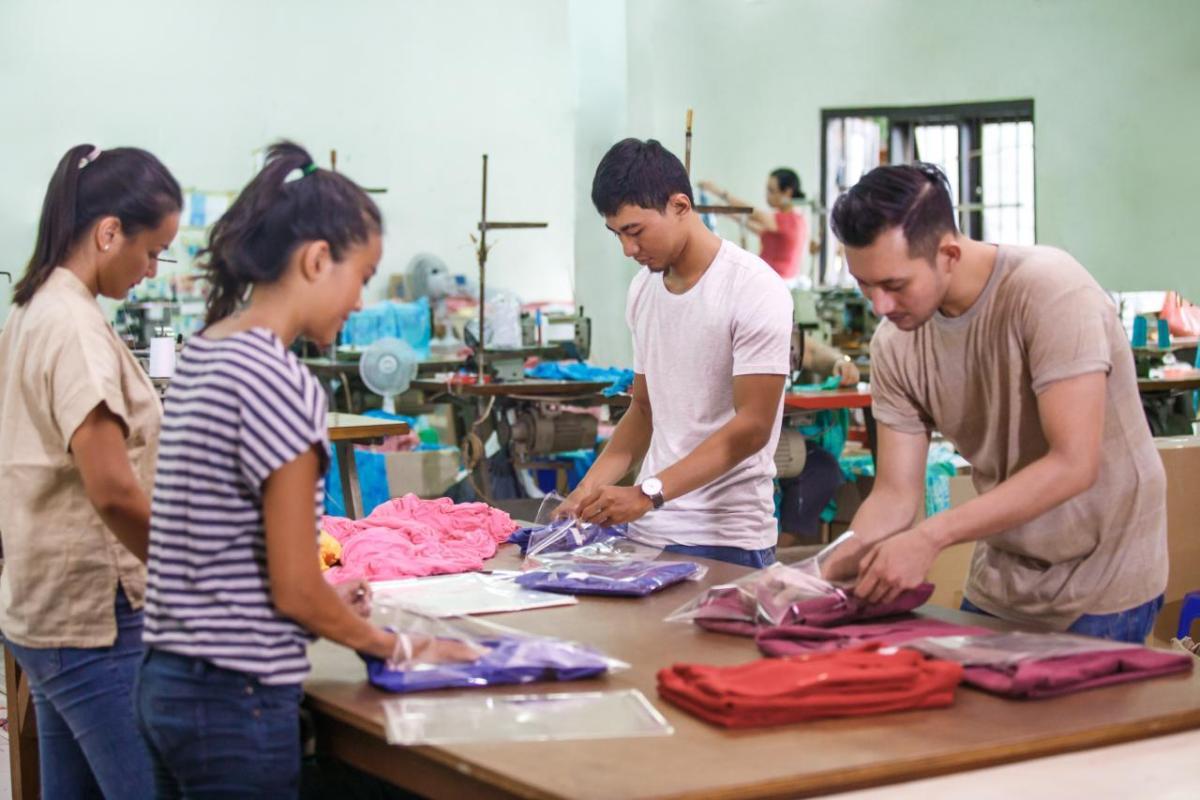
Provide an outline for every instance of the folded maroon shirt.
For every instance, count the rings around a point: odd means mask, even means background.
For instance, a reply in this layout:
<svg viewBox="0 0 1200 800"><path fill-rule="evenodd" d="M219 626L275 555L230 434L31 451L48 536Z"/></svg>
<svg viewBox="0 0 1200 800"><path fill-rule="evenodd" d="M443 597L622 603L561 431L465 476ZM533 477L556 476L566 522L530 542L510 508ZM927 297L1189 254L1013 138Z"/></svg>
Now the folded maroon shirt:
<svg viewBox="0 0 1200 800"><path fill-rule="evenodd" d="M903 710L951 706L955 688L963 675L960 664L925 658L914 651L900 650L885 654L865 649L778 659L763 659L732 667L678 664L658 672L658 692L664 699L702 719L729 728L746 728L788 724L818 718L860 716Z"/></svg>
<svg viewBox="0 0 1200 800"><path fill-rule="evenodd" d="M786 625L759 629L755 638L760 650L768 656L781 657L855 648L868 644L896 645L929 636L972 636L989 634L989 629L971 626L965 626L928 618L903 618L884 622L821 627L810 625Z"/></svg>
<svg viewBox="0 0 1200 800"><path fill-rule="evenodd" d="M1123 649L1023 661L1011 666L966 666L963 681L978 688L1008 697L1034 699L1048 698L1099 687L1191 671L1194 659L1189 654L1160 651L1144 648Z"/></svg>
<svg viewBox="0 0 1200 800"><path fill-rule="evenodd" d="M794 602L779 616L781 626L800 625L819 627L831 627L859 621L895 616L907 613L927 602L934 590L933 584L925 583L912 589L903 591L893 602L881 604L868 603L851 594L840 591ZM754 620L762 620L756 609L750 608L751 601L745 594L732 591L717 595L713 589L711 600L703 604L693 621L707 630L745 636L755 636L762 626Z"/></svg>

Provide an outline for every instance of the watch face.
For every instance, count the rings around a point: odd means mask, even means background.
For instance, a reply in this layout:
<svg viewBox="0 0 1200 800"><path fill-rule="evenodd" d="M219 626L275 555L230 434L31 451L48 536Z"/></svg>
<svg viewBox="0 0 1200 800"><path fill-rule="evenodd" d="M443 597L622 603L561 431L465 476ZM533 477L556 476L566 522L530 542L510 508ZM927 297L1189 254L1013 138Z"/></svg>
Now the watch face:
<svg viewBox="0 0 1200 800"><path fill-rule="evenodd" d="M662 484L660 480L656 478L651 478L646 480L642 484L643 493L653 496L662 493Z"/></svg>

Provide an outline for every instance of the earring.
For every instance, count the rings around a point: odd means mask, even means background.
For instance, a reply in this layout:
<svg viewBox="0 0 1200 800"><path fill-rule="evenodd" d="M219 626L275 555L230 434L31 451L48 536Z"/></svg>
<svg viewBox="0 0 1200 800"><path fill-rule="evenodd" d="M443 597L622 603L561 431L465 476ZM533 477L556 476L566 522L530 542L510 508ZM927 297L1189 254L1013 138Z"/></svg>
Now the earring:
<svg viewBox="0 0 1200 800"><path fill-rule="evenodd" d="M110 247L109 245L105 245L102 249L106 252L109 251Z"/></svg>

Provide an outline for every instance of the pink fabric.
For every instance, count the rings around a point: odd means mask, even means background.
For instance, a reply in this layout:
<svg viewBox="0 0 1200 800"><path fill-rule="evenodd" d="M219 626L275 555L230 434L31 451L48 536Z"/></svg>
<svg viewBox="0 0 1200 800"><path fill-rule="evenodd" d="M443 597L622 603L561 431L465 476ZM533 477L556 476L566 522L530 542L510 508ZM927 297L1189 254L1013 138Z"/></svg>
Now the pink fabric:
<svg viewBox="0 0 1200 800"><path fill-rule="evenodd" d="M971 626L964 626L927 618L911 618L878 623L851 624L828 627L808 625L787 625L760 629L756 637L756 642L763 653L769 656L782 657L835 650L856 648L867 644L896 645L922 637L984 635L991 633L989 629Z"/></svg>
<svg viewBox="0 0 1200 800"><path fill-rule="evenodd" d="M424 500L410 494L380 505L366 519L354 520L338 517L323 517L320 526L342 544L341 566L332 567L324 575L333 584L360 578L372 581L481 570L484 561L495 554L498 544L505 541L518 526L509 515L482 503L455 504L448 498Z"/></svg>
<svg viewBox="0 0 1200 800"><path fill-rule="evenodd" d="M1190 671L1193 666L1193 657L1185 653L1158 651L1145 648L1136 648L1027 661L1010 668L967 666L964 672L964 682L981 689L1008 697L1035 699L1048 698L1093 688Z"/></svg>

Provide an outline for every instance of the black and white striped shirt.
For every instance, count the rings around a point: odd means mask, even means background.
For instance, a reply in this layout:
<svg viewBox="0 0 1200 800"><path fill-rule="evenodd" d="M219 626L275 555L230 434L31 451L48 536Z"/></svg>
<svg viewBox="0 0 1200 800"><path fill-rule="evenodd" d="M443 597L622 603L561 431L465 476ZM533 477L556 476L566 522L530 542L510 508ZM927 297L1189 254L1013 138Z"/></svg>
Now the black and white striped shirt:
<svg viewBox="0 0 1200 800"><path fill-rule="evenodd" d="M199 658L219 666L253 675L264 684L300 683L308 673L306 646L311 637L303 627L278 613L270 600L261 488L271 473L314 447L322 454L321 474L327 465L326 396L312 375L270 330L257 328L214 341L195 335L183 350L167 395L153 497L143 642L157 649ZM318 480L312 500L318 517L322 510L323 480Z"/></svg>

